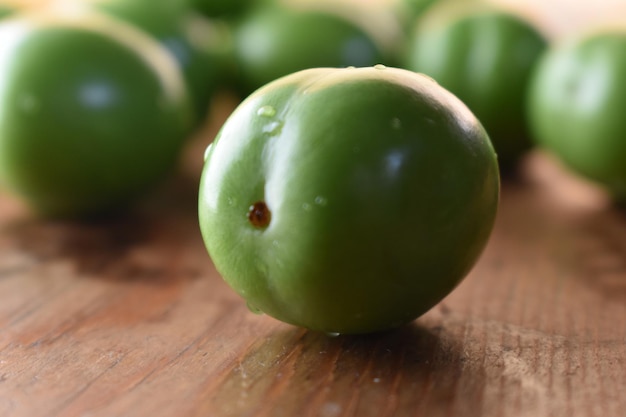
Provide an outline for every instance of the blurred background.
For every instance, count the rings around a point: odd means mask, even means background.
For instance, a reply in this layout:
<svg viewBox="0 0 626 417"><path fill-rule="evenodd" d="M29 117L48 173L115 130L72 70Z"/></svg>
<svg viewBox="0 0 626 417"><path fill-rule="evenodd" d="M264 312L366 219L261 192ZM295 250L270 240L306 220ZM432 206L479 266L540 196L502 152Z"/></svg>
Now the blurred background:
<svg viewBox="0 0 626 417"><path fill-rule="evenodd" d="M560 39L582 33L593 27L626 26L626 0L615 0L381 0L0 0L0 67L0 112L0 183L39 211L75 215L126 205L162 179L179 152L191 156L191 172L198 173L202 153L235 105L256 89L284 75L309 67L369 66L381 63L428 74L463 100L484 124L497 150L503 172L515 171L518 161L536 144L528 125L526 110L527 88L537 61ZM160 49L165 58L152 61L148 68L136 68L149 76L169 78L168 84L183 82L186 96L176 99L167 115L160 108L146 110L141 117L124 121L104 115L106 105L111 112L125 113L124 103L111 101L93 106L94 95L78 94L91 86L74 84L64 89L64 103L71 103L75 117L64 118L47 111L46 101L61 100L42 85L55 83L52 73L57 73L60 86L67 75L93 61L100 73L92 69L84 83L98 84L97 98L117 96L111 90L133 97L159 97L158 85L139 90L137 85L121 84L106 75L119 64L96 63L96 54L107 39L83 41L91 23L98 27L98 36L120 39L120 34L131 34L122 46L141 56L147 48ZM123 137L126 153L135 148L139 159L143 143L128 147L138 131L153 132L151 146L177 155L173 158L153 158L155 166L141 172L131 162L123 173L126 182L135 183L134 189L121 189L120 180L105 180L95 167L107 164L90 163L89 158L110 158L109 164L116 164L120 154L111 145L89 155L71 147L67 138L78 133L95 142L110 143ZM54 191L54 183L34 180L33 170L40 169L37 178L57 176L53 163L35 164L34 148L52 161L54 155L46 150L51 131L82 163L71 172L72 160L59 160L65 176L85 176L88 167L93 170L90 189L101 180L102 189L110 190L110 198L103 197L85 206L69 199L83 183ZM87 51L52 68L51 58L79 45ZM19 146L26 138L42 144L26 150ZM27 127L20 115L26 109L32 109ZM50 67L54 70L43 79L42 72L29 69ZM50 37L61 31L74 31L74 35ZM115 133L103 126L116 123L120 126ZM492 14L487 18L469 17L483 12ZM45 132L29 127L47 125ZM166 119L172 121L167 126L157 123ZM164 71L156 61L170 68ZM56 184L68 178L58 176ZM88 125L85 120L100 120ZM82 199L92 198L85 192Z"/></svg>

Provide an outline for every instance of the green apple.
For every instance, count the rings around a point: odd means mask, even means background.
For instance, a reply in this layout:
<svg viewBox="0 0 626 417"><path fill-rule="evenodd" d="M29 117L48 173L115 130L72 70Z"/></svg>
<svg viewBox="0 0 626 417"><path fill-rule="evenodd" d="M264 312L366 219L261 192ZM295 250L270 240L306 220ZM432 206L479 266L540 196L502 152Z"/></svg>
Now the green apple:
<svg viewBox="0 0 626 417"><path fill-rule="evenodd" d="M39 213L49 216L89 216L124 207L161 181L173 168L190 128L191 108L182 77L172 57L151 38L127 24L95 13L33 13L24 13L0 23L0 66L0 182L25 200Z"/></svg>
<svg viewBox="0 0 626 417"><path fill-rule="evenodd" d="M316 7L312 6L296 7L292 5L279 3L264 3L242 17L233 30L233 59L238 68L239 90L245 95L278 78L303 69L318 67L368 66L378 64L386 64L389 58L379 39L374 36L375 30L369 30L360 19L355 19L359 12L355 9L350 17L339 5L331 4Z"/></svg>
<svg viewBox="0 0 626 417"><path fill-rule="evenodd" d="M605 187L613 199L620 204L626 203L626 119L623 114L626 103L626 27L614 28L604 27L599 29L578 34L554 44L541 60L532 80L529 91L529 111L533 137L541 147L550 151L574 172Z"/></svg>
<svg viewBox="0 0 626 417"><path fill-rule="evenodd" d="M499 173L495 153L483 126L460 100L429 78L409 71L379 65L365 68L317 68L300 71L274 81L252 94L233 112L206 153L199 194L199 221L208 252L225 281L254 308L285 322L329 333L366 333L398 327L415 319L444 298L472 268L488 240L498 207Z"/></svg>
<svg viewBox="0 0 626 417"><path fill-rule="evenodd" d="M539 58L546 48L547 42L543 35L531 24L520 17L496 8L460 7L458 2L450 3L459 6L454 8L445 2L428 13L416 23L415 29L409 38L407 50L405 68L431 76L465 102L484 125L497 151L501 169L514 170L519 160L532 145L527 121L526 106L527 89L532 71Z"/></svg>
<svg viewBox="0 0 626 417"><path fill-rule="evenodd" d="M146 0L89 0L91 5L97 10L118 18L146 32L157 40L175 59L182 73L196 112L196 123L203 123L213 96L229 76L230 54L230 31L225 24L207 18L191 9L186 3L179 0L161 0L157 2Z"/></svg>

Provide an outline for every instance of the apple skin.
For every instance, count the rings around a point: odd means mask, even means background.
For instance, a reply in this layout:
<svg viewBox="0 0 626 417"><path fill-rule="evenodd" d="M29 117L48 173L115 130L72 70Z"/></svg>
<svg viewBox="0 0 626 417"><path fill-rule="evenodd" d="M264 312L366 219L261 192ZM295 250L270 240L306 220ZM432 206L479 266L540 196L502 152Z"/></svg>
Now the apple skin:
<svg viewBox="0 0 626 417"><path fill-rule="evenodd" d="M199 193L199 218L201 231L210 257L221 276L252 307L286 323L329 333L368 333L395 328L415 320L450 293L472 268L488 241L497 211L500 185L497 158L484 128L462 102L429 78L409 71L381 66L364 68L317 68L300 71L274 81L253 93L233 112L207 150Z"/></svg>

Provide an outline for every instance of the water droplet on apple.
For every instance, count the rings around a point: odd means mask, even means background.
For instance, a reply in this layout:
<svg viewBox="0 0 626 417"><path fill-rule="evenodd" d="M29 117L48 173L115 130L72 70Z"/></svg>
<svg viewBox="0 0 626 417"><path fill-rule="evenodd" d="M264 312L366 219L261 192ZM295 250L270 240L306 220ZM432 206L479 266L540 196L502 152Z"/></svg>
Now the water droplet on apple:
<svg viewBox="0 0 626 417"><path fill-rule="evenodd" d="M378 64L374 65L374 68L379 70L383 70L387 68L385 65L381 64Z"/></svg>
<svg viewBox="0 0 626 417"><path fill-rule="evenodd" d="M262 130L264 134L265 133L271 135L276 135L280 133L282 129L283 124L279 121L274 121L264 126Z"/></svg>
<svg viewBox="0 0 626 417"><path fill-rule="evenodd" d="M327 200L325 197L321 196L317 196L314 201L316 202L314 203L320 206L326 206L327 204Z"/></svg>
<svg viewBox="0 0 626 417"><path fill-rule="evenodd" d="M311 211L312 208L310 204L308 203L303 203L302 208L306 211Z"/></svg>
<svg viewBox="0 0 626 417"><path fill-rule="evenodd" d="M264 117L272 117L276 115L276 110L273 106L267 105L260 107L257 111L257 115Z"/></svg>
<svg viewBox="0 0 626 417"><path fill-rule="evenodd" d="M249 311L253 313L253 314L260 315L264 314L263 311L248 301L246 304Z"/></svg>
<svg viewBox="0 0 626 417"><path fill-rule="evenodd" d="M391 120L391 127L396 130L398 130L402 127L402 123L400 119L396 117Z"/></svg>
<svg viewBox="0 0 626 417"><path fill-rule="evenodd" d="M340 333L338 332L326 332L326 335L330 337L336 337L340 336Z"/></svg>

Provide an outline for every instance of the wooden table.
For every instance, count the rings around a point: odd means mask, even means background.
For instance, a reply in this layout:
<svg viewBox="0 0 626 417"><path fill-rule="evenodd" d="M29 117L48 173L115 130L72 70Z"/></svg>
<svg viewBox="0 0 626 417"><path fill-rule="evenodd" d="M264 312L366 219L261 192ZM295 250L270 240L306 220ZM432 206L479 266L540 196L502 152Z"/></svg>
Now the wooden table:
<svg viewBox="0 0 626 417"><path fill-rule="evenodd" d="M190 145L191 165L124 217L89 223L43 221L38 219L12 198L0 195L0 417L83 416L347 417L436 416L590 416L617 417L626 415L626 225L624 213L612 208L603 192L571 175L543 153L531 153L518 180L504 181L501 208L491 241L475 269L451 295L409 327L381 335L331 337L282 324L268 317L252 314L216 273L202 242L197 224L196 198L200 154L211 131Z"/></svg>
<svg viewBox="0 0 626 417"><path fill-rule="evenodd" d="M518 179L505 181L497 224L485 253L465 281L446 299L407 328L379 335L331 337L289 326L265 316L253 315L217 274L203 246L197 223L197 183L203 148L215 132L210 128L189 147L186 164L178 175L124 217L89 223L45 221L37 218L18 202L0 193L0 417L167 417L415 417L419 416L544 417L625 417L626 413L626 221L624 212L613 208L602 191L569 174L545 153L530 154ZM218 112L212 126L226 115Z"/></svg>

